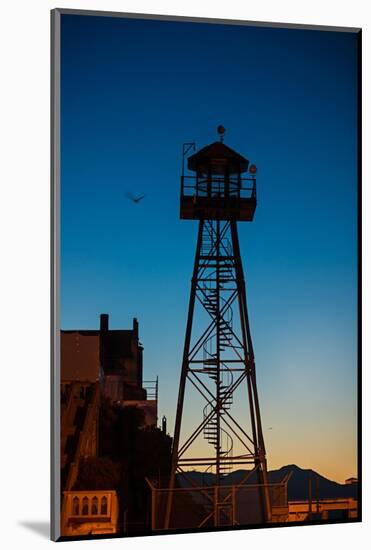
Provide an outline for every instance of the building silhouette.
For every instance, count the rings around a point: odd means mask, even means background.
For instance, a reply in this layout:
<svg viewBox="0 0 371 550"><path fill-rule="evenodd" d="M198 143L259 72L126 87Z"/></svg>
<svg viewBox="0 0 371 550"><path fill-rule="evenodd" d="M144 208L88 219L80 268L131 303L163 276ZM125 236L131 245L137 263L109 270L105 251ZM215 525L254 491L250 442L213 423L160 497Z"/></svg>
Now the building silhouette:
<svg viewBox="0 0 371 550"><path fill-rule="evenodd" d="M139 323L134 317L132 329L115 330L109 329L109 315L100 314L100 328L96 330L61 330L61 487L63 494L61 521L62 535L79 535L117 532L119 525L119 500L114 488L93 491L89 490L82 491L74 489L83 460L99 458L99 430L100 412L103 405L108 402L109 406L119 408L134 407L142 412L144 427L153 428L157 426L158 380L143 382L143 347L139 339Z"/></svg>

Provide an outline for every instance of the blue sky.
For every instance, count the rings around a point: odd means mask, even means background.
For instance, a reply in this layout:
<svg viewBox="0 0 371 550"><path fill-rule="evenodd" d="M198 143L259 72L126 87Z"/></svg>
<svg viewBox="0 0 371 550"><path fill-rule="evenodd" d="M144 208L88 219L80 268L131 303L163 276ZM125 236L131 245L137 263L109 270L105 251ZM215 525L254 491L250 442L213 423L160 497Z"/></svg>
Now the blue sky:
<svg viewBox="0 0 371 550"><path fill-rule="evenodd" d="M216 140L216 126L221 123L227 128L225 142L258 166L258 205L254 222L238 225L247 285L249 311L257 365L258 384L264 425L273 427L265 433L270 468L293 462L338 480L356 474L356 442L357 188L357 38L355 33L333 32L69 15L62 15L61 164L61 328L97 328L99 313L109 313L112 328L130 328L133 315L138 317L145 356L145 379L160 375L160 414L166 414L171 431L173 426L197 223L179 220L179 195L182 142L195 141L198 148ZM138 206L127 199L125 193L147 194Z"/></svg>

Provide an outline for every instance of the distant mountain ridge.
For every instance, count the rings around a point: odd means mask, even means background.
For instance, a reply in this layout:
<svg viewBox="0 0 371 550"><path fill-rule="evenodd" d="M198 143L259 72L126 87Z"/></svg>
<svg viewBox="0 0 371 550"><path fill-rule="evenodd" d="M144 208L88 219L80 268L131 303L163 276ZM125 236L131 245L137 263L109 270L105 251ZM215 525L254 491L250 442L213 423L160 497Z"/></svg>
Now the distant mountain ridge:
<svg viewBox="0 0 371 550"><path fill-rule="evenodd" d="M307 500L309 493L309 481L312 477L312 499L317 500L317 482L318 484L318 499L345 498L357 498L358 492L358 483L354 483L349 485L337 483L326 478L311 469L304 470L296 465L286 465L277 470L268 471L268 478L271 483L278 483L284 479L286 475L293 472L288 482L288 500ZM212 486L216 475L209 473L204 473L196 471L186 472L198 486L204 483ZM247 470L236 470L225 477L223 481L223 485L231 485L238 484L248 472ZM256 474L254 472L247 482L252 484L257 482ZM185 480L180 478L182 486L186 486Z"/></svg>

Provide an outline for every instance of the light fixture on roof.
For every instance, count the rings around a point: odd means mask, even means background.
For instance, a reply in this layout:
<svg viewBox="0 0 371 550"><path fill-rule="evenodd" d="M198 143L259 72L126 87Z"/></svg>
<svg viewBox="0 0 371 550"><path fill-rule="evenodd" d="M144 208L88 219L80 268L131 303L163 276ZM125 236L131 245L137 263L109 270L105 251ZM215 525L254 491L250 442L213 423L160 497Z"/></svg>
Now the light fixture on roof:
<svg viewBox="0 0 371 550"><path fill-rule="evenodd" d="M220 137L220 141L223 142L225 131L226 131L223 125L218 125L217 130L218 133Z"/></svg>

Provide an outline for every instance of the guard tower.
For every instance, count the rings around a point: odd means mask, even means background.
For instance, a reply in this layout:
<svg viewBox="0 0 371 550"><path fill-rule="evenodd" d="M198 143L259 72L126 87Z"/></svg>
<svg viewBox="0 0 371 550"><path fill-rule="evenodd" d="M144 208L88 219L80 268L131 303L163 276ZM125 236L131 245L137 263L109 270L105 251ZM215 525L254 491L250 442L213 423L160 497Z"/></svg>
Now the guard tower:
<svg viewBox="0 0 371 550"><path fill-rule="evenodd" d="M184 144L183 149L183 162L181 184L180 217L184 219L243 221L253 221L256 205L256 165L250 165L247 159L223 143L224 128L219 125L218 130L221 136L221 140L208 145L188 158L188 168L192 175L185 175L184 170L185 157L187 153L194 144ZM249 177L242 177L249 170Z"/></svg>
<svg viewBox="0 0 371 550"><path fill-rule="evenodd" d="M224 143L225 128L218 126L220 139L190 155L196 148L192 142L183 145L183 166L181 179L180 218L199 220L197 243L191 287L172 451L172 464L163 529L179 527L179 516L184 515L190 504L177 505L175 501L180 491L188 491L199 514L198 527L271 522L271 488L268 483L266 457L258 397L253 346L249 325L244 276L237 230L237 221L253 221L256 205L256 166ZM184 408L188 399L188 387L197 394L193 403L203 402L201 406L193 405L192 417L198 417L193 428L189 428L190 421L184 422ZM236 470L247 470L247 474L235 484L231 484L229 474ZM196 481L191 469L204 472L201 481ZM255 493L248 498L241 492L255 487ZM251 521L243 518L246 513L252 517ZM201 494L205 500L205 506L201 506Z"/></svg>

